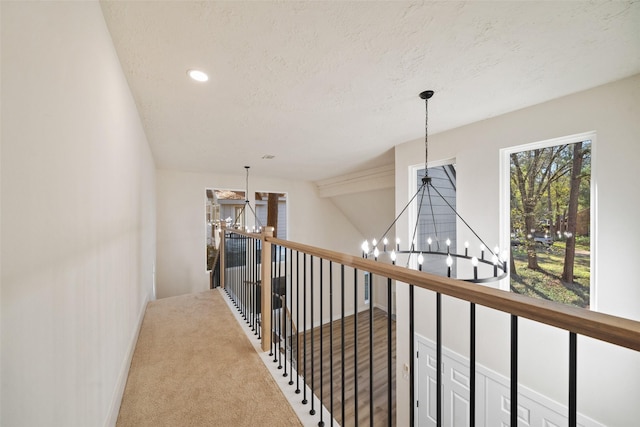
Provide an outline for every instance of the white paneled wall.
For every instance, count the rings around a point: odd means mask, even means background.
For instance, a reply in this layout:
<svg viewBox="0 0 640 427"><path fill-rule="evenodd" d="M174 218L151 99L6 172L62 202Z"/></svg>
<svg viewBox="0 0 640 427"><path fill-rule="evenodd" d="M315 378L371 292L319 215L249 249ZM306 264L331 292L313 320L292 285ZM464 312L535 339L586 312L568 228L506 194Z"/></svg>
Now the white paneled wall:
<svg viewBox="0 0 640 427"><path fill-rule="evenodd" d="M442 348L443 426L458 427L465 427L469 425L470 392L469 359L444 347ZM480 427L510 426L510 379L476 363L476 425ZM429 427L436 426L436 343L417 334L415 346L418 356L415 360L416 374L416 424L421 427ZM558 427L567 425L567 407L521 385L518 394L518 427ZM601 424L578 413L578 425L582 427L605 427Z"/></svg>

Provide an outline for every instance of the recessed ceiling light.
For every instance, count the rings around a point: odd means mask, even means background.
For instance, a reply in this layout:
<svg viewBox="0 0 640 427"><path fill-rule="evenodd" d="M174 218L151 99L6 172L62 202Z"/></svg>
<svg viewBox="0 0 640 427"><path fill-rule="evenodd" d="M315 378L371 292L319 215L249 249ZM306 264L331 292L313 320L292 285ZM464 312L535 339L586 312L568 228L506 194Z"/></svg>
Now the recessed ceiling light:
<svg viewBox="0 0 640 427"><path fill-rule="evenodd" d="M207 74L202 71L194 69L191 69L187 71L188 76L194 80L200 82L205 82L209 79Z"/></svg>

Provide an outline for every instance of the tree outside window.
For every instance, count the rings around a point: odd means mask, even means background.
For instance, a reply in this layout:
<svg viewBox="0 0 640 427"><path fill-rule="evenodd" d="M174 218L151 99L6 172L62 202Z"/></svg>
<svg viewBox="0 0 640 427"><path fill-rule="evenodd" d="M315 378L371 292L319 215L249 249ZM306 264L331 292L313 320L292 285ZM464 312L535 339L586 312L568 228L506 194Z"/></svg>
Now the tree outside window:
<svg viewBox="0 0 640 427"><path fill-rule="evenodd" d="M585 308L590 308L590 246L591 140L577 142L510 153L510 161L511 279L510 286L512 291L519 293Z"/></svg>

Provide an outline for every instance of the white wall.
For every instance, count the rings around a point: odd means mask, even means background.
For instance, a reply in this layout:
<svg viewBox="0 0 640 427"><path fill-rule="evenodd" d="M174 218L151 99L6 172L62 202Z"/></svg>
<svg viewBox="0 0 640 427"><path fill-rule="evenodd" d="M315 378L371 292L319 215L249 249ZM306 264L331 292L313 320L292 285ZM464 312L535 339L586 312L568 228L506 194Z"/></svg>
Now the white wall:
<svg viewBox="0 0 640 427"><path fill-rule="evenodd" d="M155 257L155 166L134 103L97 2L2 2L2 149L1 324L1 426L111 426L117 413L134 341L147 299L153 297L153 272Z"/></svg>
<svg viewBox="0 0 640 427"><path fill-rule="evenodd" d="M592 177L597 193L595 268L598 311L640 321L640 287L637 279L640 275L640 250L637 244L640 228L637 212L640 208L637 186L637 160L640 153L640 75L430 137L430 160L457 159L458 211L488 242L499 242L499 149L595 130L597 134L593 155ZM640 355L632 351L595 343L585 338L578 338L578 411L611 427L633 425L640 417L640 383L629 378L640 378ZM567 403L567 334L523 320L520 324L520 382L561 403ZM509 376L508 315L483 309L478 312L478 361L496 371ZM445 300L444 345L462 354L467 354L468 306L457 301ZM424 154L423 140L399 145L396 150L396 212L408 201L408 169ZM429 337L433 336L434 295L418 293L415 304L420 307L417 331ZM399 426L407 423L408 381L400 380L398 386ZM401 366L409 360L407 335L399 333L398 338L398 378L402 378ZM398 331L408 330L407 310L398 309ZM408 290L403 286L397 289L398 308L408 305ZM438 120L438 94L431 101L430 120ZM399 224L399 233L407 235L407 222Z"/></svg>
<svg viewBox="0 0 640 427"><path fill-rule="evenodd" d="M237 175L207 174L157 170L157 240L158 244L157 255L157 296L161 298L209 289L209 276L206 271L205 254L205 218L206 188L245 189L246 177L243 170ZM316 187L310 182L296 181L250 176L249 183L249 195L259 192L287 192L287 220L288 240L353 254L357 254L363 237L341 213L329 199L317 197ZM252 218L248 223L253 224Z"/></svg>

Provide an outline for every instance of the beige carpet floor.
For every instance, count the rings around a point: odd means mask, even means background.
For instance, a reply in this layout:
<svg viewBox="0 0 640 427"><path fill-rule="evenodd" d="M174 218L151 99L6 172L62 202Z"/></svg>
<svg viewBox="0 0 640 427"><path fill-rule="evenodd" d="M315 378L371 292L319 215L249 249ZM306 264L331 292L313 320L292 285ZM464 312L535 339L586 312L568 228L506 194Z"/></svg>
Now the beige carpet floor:
<svg viewBox="0 0 640 427"><path fill-rule="evenodd" d="M135 350L117 422L118 427L142 426L301 426L300 421L237 322L218 289L199 293L157 300L148 304Z"/></svg>

